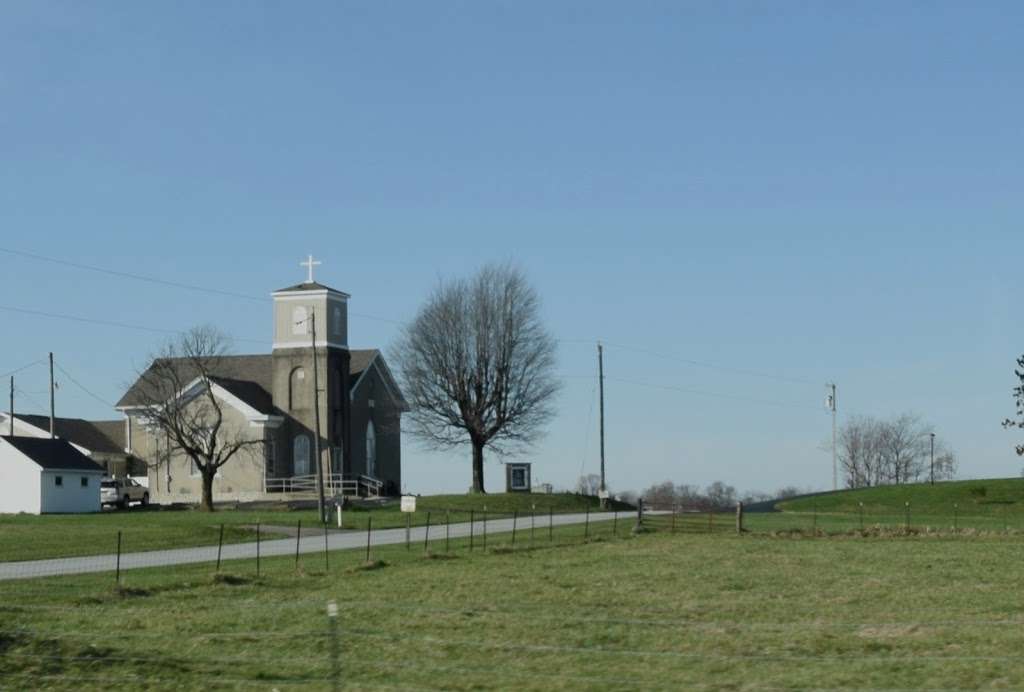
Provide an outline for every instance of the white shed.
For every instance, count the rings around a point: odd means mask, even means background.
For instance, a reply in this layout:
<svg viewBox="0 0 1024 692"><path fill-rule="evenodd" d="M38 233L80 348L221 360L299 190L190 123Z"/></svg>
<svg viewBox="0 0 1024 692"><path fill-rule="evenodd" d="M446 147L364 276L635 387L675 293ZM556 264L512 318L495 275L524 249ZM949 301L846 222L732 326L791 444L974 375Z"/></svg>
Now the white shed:
<svg viewBox="0 0 1024 692"><path fill-rule="evenodd" d="M106 471L65 440L16 436L2 436L0 440L0 513L78 513L97 512L101 511L100 486Z"/></svg>

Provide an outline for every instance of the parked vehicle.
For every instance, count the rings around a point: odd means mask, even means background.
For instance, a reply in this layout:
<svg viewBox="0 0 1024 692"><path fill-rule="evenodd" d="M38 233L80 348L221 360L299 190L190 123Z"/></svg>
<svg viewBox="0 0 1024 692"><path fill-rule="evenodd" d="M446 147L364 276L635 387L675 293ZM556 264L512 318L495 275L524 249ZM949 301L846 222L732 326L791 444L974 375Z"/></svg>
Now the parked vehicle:
<svg viewBox="0 0 1024 692"><path fill-rule="evenodd" d="M148 489L131 478L106 478L101 483L101 504L106 505L116 505L124 509L128 509L131 502L140 502L143 506L147 506L149 502L149 496Z"/></svg>

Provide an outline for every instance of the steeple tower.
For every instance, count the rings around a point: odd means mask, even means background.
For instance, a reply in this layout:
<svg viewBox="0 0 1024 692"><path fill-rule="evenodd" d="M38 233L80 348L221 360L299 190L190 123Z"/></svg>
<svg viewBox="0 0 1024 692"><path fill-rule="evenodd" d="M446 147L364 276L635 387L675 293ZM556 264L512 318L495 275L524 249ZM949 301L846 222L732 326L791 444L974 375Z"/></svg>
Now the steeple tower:
<svg viewBox="0 0 1024 692"><path fill-rule="evenodd" d="M301 265L309 270L305 282L273 292L273 396L275 406L286 414L286 439L282 439L278 457L285 467L291 464L291 475L315 474L315 461L311 457L315 424L314 414L312 325L315 317L317 367L319 371L321 448L325 451L325 467L336 473L347 472L350 418L347 304L350 295L314 281L314 267L321 264L310 255ZM330 467L326 466L326 454L330 454Z"/></svg>

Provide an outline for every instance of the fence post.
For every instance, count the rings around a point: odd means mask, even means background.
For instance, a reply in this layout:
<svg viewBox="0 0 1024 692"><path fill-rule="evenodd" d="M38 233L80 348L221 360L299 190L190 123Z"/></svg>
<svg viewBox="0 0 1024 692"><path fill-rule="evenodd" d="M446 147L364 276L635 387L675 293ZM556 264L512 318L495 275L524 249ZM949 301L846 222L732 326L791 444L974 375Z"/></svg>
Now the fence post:
<svg viewBox="0 0 1024 692"><path fill-rule="evenodd" d="M905 504L905 511L906 513L905 518L905 529L909 530L910 522L910 503L908 500Z"/></svg>
<svg viewBox="0 0 1024 692"><path fill-rule="evenodd" d="M117 534L117 546L116 569L116 584L120 587L120 569L121 557L122 535L122 531L119 530Z"/></svg>
<svg viewBox="0 0 1024 692"><path fill-rule="evenodd" d="M859 502L859 510L860 530L863 531L864 529L864 506L863 502Z"/></svg>
<svg viewBox="0 0 1024 692"><path fill-rule="evenodd" d="M636 528L638 529L642 528L643 522L643 499L639 498L637 502L637 519Z"/></svg>
<svg viewBox="0 0 1024 692"><path fill-rule="evenodd" d="M220 526L217 559L216 572L219 573L220 572L222 552L224 529L224 525L223 522Z"/></svg>
<svg viewBox="0 0 1024 692"><path fill-rule="evenodd" d="M676 512L677 508L673 504L672 511L672 517L671 532L675 534L676 528Z"/></svg>
<svg viewBox="0 0 1024 692"><path fill-rule="evenodd" d="M485 508L483 515L483 541L482 548L486 553L487 537L487 513Z"/></svg>
<svg viewBox="0 0 1024 692"><path fill-rule="evenodd" d="M450 509L446 511L445 536L445 553L448 554L450 550Z"/></svg>
<svg viewBox="0 0 1024 692"><path fill-rule="evenodd" d="M743 526L743 505L742 501L737 502L736 513L736 528L737 534L742 534L744 529Z"/></svg>
<svg viewBox="0 0 1024 692"><path fill-rule="evenodd" d="M530 538L530 549L532 550L534 546L535 524L535 515L536 505L533 503L530 516L531 517Z"/></svg>
<svg viewBox="0 0 1024 692"><path fill-rule="evenodd" d="M954 532L958 531L958 503L954 503Z"/></svg>
<svg viewBox="0 0 1024 692"><path fill-rule="evenodd" d="M331 667L332 691L337 692L340 690L340 679L341 673L338 640L338 608L335 600L328 601L327 611L329 624L329 631Z"/></svg>
<svg viewBox="0 0 1024 692"><path fill-rule="evenodd" d="M431 512L428 510L425 530L424 543L423 547L424 553L428 553L429 541L429 533L431 521Z"/></svg>
<svg viewBox="0 0 1024 692"><path fill-rule="evenodd" d="M613 511L613 536L617 536L617 513L618 515L617 509Z"/></svg>
<svg viewBox="0 0 1024 692"><path fill-rule="evenodd" d="M302 524L301 519L298 521L297 528L296 546L295 557L295 567L297 571L299 565L300 551L301 529Z"/></svg>
<svg viewBox="0 0 1024 692"><path fill-rule="evenodd" d="M469 551L472 553L474 545L474 528L475 524L474 517L474 511L472 508L470 511L470 538Z"/></svg>
<svg viewBox="0 0 1024 692"><path fill-rule="evenodd" d="M816 501L812 505L812 534L816 536L817 530L817 512Z"/></svg>
<svg viewBox="0 0 1024 692"><path fill-rule="evenodd" d="M514 510L513 518L512 537L512 547L514 551L516 540L517 525L518 515L518 510Z"/></svg>
<svg viewBox="0 0 1024 692"><path fill-rule="evenodd" d="M549 506L549 542L553 541L553 507Z"/></svg>
<svg viewBox="0 0 1024 692"><path fill-rule="evenodd" d="M406 530L405 535L406 541L405 540L407 552L410 549L411 535L411 513L406 513Z"/></svg>
<svg viewBox="0 0 1024 692"><path fill-rule="evenodd" d="M367 536L366 551L365 562L368 563L370 562L371 546L372 524L372 516L368 516L367 529Z"/></svg>
<svg viewBox="0 0 1024 692"><path fill-rule="evenodd" d="M261 523L257 522L256 529L256 571L257 579L260 575L260 524Z"/></svg>
<svg viewBox="0 0 1024 692"><path fill-rule="evenodd" d="M325 522L323 526L324 534L324 549L325 569L325 573L329 572L329 552L328 529L328 524Z"/></svg>
<svg viewBox="0 0 1024 692"><path fill-rule="evenodd" d="M585 532L584 539L588 541L589 535L589 505L586 509L585 526Z"/></svg>

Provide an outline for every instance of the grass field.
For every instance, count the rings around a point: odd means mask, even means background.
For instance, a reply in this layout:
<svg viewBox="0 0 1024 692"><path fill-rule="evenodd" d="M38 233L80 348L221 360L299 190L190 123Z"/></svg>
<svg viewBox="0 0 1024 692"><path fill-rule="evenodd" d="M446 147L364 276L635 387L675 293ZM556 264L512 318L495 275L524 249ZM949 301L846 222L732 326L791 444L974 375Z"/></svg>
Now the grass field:
<svg viewBox="0 0 1024 692"><path fill-rule="evenodd" d="M127 573L122 590L114 589L112 574L0 583L0 688L99 689L127 685L156 689L331 689L332 667L326 603L339 603L340 678L345 689L560 689L917 688L952 689L1024 687L1024 660L1019 655L1024 614L1019 564L1024 542L1017 535L793 538L764 535L656 533L631 537L623 524L590 528L590 543L583 544L583 527L558 528L551 539L522 532L515 550L508 536L492 537L487 554L455 542L448 560L436 541L430 555L398 547L376 549L367 568L360 552L332 553L327 570L320 560L265 559L258 580L253 563L231 563L229 576L215 579L210 565Z"/></svg>
<svg viewBox="0 0 1024 692"><path fill-rule="evenodd" d="M315 510L287 511L272 509L258 511L226 510L209 513L192 510L160 510L154 507L147 510L114 511L85 515L0 515L0 562L112 553L116 548L118 531L122 531L122 549L127 552L217 544L221 525L225 524L225 543L255 540L253 526L257 524L295 526L301 521L307 528L319 523ZM467 521L471 510L478 513L486 511L495 517L509 515L513 512L582 511L588 507L597 509L598 499L572 494L495 494L485 496L443 495L420 498L416 513L409 518L415 525L425 524L428 511L434 524L444 521L450 509L452 521ZM372 509L357 507L344 512L343 521L346 528L365 529L369 521L379 529L404 526L408 518L399 511L398 501L394 501Z"/></svg>

